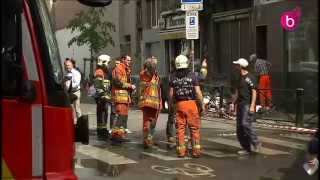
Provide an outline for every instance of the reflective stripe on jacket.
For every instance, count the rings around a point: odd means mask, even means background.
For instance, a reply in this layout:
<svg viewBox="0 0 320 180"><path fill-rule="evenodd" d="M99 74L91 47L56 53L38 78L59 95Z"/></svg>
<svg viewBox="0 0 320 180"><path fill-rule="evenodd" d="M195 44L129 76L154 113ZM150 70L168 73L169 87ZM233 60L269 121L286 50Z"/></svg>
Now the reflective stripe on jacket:
<svg viewBox="0 0 320 180"><path fill-rule="evenodd" d="M140 86L139 106L140 108L144 107L148 107L156 109L160 109L160 103L161 99L160 94L160 78L158 75L154 75L151 77L152 76L148 74L147 71L143 70L140 74Z"/></svg>
<svg viewBox="0 0 320 180"><path fill-rule="evenodd" d="M112 73L113 80L112 91L113 99L114 103L123 103L127 104L131 103L131 99L129 94L129 90L131 89L130 79L128 70L125 64L121 63L115 67Z"/></svg>

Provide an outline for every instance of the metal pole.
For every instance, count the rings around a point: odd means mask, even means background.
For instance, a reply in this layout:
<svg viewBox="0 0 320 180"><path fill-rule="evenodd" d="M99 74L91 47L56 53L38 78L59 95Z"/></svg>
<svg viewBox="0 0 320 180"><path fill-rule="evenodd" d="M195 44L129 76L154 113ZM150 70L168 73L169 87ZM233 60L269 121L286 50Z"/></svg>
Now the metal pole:
<svg viewBox="0 0 320 180"><path fill-rule="evenodd" d="M195 57L193 56L195 56L194 49L194 39L192 39L191 42L191 50L192 64L192 69L193 73L195 70L194 65L194 61Z"/></svg>
<svg viewBox="0 0 320 180"><path fill-rule="evenodd" d="M304 109L304 103L303 99L304 89L302 88L297 88L296 91L296 126L299 127L303 127L303 123Z"/></svg>
<svg viewBox="0 0 320 180"><path fill-rule="evenodd" d="M223 103L223 99L224 93L223 95L224 91L224 87L223 84L220 88L220 95L219 110L219 117L223 117L223 111L222 113Z"/></svg>

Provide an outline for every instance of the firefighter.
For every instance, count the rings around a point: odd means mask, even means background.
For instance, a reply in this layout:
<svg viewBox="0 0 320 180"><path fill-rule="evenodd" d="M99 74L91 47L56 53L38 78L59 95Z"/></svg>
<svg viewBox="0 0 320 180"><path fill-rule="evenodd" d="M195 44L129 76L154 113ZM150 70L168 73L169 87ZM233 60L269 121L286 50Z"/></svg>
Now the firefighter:
<svg viewBox="0 0 320 180"><path fill-rule="evenodd" d="M103 54L98 57L97 63L97 67L95 71L94 80L94 86L96 90L95 97L94 95L97 106L96 105L97 119L97 135L99 139L106 140L106 138L108 134L107 126L108 116L108 106L110 106L111 108L110 123L110 129L112 126L112 117L111 87L111 75L109 72L108 65L110 61L110 56L108 55Z"/></svg>
<svg viewBox="0 0 320 180"><path fill-rule="evenodd" d="M169 83L170 88L169 92L170 102L170 106L174 102L176 109L176 133L177 153L178 157L184 157L187 152L187 148L185 142L185 135L186 125L190 128L191 135L192 151L192 156L196 158L200 157L201 153L200 138L200 112L204 109L202 93L199 84L197 76L188 68L189 64L187 56L182 55L178 55L175 60L175 66L176 70L170 74Z"/></svg>
<svg viewBox="0 0 320 180"><path fill-rule="evenodd" d="M170 143L174 142L174 140L173 125L175 121L175 111L174 107L169 106L168 118L166 130L167 139ZM206 56L202 62L200 67L196 68L197 71L195 73L200 83L204 81L207 75L207 59ZM171 72L175 71L175 63L174 59L171 63L172 70Z"/></svg>
<svg viewBox="0 0 320 180"><path fill-rule="evenodd" d="M161 107L161 95L160 82L160 78L156 70L157 60L153 55L145 61L144 68L140 73L140 85L139 90L140 88L139 99L139 107L143 113L143 140L144 148L149 148L155 145L153 140L153 136L155 131L156 124Z"/></svg>
<svg viewBox="0 0 320 180"><path fill-rule="evenodd" d="M122 61L117 65L116 65L112 72L112 83L113 81L112 90L112 96L115 109L116 116L115 117L114 122L111 133L111 139L115 142L121 142L128 139L126 137L127 135L126 129L129 109L130 102L131 104L131 99L129 94L136 89L135 85L131 84L130 77L131 57L127 55L122 57L120 61Z"/></svg>

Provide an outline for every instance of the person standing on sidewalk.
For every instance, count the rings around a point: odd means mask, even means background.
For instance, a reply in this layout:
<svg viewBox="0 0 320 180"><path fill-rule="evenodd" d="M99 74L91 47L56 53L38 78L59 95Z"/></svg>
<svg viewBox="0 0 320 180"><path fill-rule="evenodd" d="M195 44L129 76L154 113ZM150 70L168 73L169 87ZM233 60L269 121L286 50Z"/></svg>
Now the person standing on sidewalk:
<svg viewBox="0 0 320 180"><path fill-rule="evenodd" d="M200 117L200 113L204 107L202 94L198 80L197 75L188 68L189 64L187 56L182 55L178 55L175 60L175 66L176 70L170 74L169 83L170 88L169 91L169 105L175 104L176 108L176 125L177 133L176 131L177 141L177 153L178 157L184 157L187 152L187 148L185 142L185 135L186 125L190 128L191 133L192 149L192 156L196 158L200 157L201 153L200 138L200 126L201 122Z"/></svg>
<svg viewBox="0 0 320 180"><path fill-rule="evenodd" d="M94 80L94 86L96 90L95 97L96 104L97 122L97 135L99 139L106 140L108 133L107 126L109 105L111 110L112 111L111 92L111 74L108 72L109 70L108 66L110 61L110 56L105 54L103 54L98 57L97 63L97 67L95 71ZM111 111L110 116L110 128L112 127L112 123L111 118L112 113Z"/></svg>
<svg viewBox="0 0 320 180"><path fill-rule="evenodd" d="M168 142L174 142L174 138L175 140L173 133L174 127L173 127L175 120L175 108L171 106L169 106L168 118L166 130L166 134L167 136ZM201 64L201 66L200 68L196 68L197 70L195 73L196 77L197 76L199 83L204 82L204 81L207 76L207 58L205 57ZM171 72L171 73L175 71L175 61L172 61L172 65L170 66L174 69Z"/></svg>
<svg viewBox="0 0 320 180"><path fill-rule="evenodd" d="M112 86L112 96L115 108L116 116L114 120L114 124L111 131L111 140L115 141L120 141L127 140L127 134L126 130L129 108L130 102L131 104L130 92L136 89L136 86L130 82L130 74L131 70L130 69L130 65L132 61L130 56L126 55L121 58L121 60L120 64L116 65L112 72L112 79L113 77Z"/></svg>
<svg viewBox="0 0 320 180"><path fill-rule="evenodd" d="M66 71L66 73L64 77L64 85L67 92L75 98L72 98L71 102L73 105L73 109L76 115L76 118L80 118L82 114L81 112L80 103L81 91L80 93L81 84L80 86L81 79L81 75L79 71L75 69L71 60L72 59L66 58L65 62L64 63Z"/></svg>
<svg viewBox="0 0 320 180"><path fill-rule="evenodd" d="M168 104L168 118L166 128L166 134L168 142L173 143L175 142L174 132L175 116L176 111L175 110L175 106L173 106L170 104L169 103L169 95L167 96ZM171 63L171 69L172 69L170 73L171 74L176 70L175 67L175 60L172 60Z"/></svg>
<svg viewBox="0 0 320 180"><path fill-rule="evenodd" d="M259 102L263 109L269 111L272 106L272 99L271 80L270 71L271 67L271 63L263 59L259 58L258 59L256 54L252 54L250 57L250 62L253 63L255 72L257 75L259 79Z"/></svg>
<svg viewBox="0 0 320 180"><path fill-rule="evenodd" d="M143 140L144 148L149 148L155 145L153 137L155 130L156 124L161 107L161 95L160 82L160 78L156 70L157 60L153 55L145 61L144 68L140 73L140 80L139 107L143 113Z"/></svg>
<svg viewBox="0 0 320 180"><path fill-rule="evenodd" d="M233 61L233 64L240 66L240 81L237 85L237 95L236 102L233 101L231 105L231 110L234 110L234 104L237 103L236 115L237 127L236 129L237 137L243 150L238 151L238 155L246 155L252 152L251 145L253 145L254 151L258 151L261 147L261 143L258 139L256 133L253 129L251 124L253 120L254 116L256 100L256 83L254 78L251 73L249 73L247 69L248 65L248 60L241 58L236 61Z"/></svg>

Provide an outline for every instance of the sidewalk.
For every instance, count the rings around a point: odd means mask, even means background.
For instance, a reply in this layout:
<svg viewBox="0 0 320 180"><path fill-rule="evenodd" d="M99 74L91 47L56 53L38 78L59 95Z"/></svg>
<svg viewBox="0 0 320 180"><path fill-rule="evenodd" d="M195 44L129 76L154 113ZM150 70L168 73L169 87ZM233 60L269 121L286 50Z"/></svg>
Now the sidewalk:
<svg viewBox="0 0 320 180"><path fill-rule="evenodd" d="M142 123L143 125L142 116L142 111L138 110L133 110L132 108L129 112L128 121L128 126L131 131L142 131ZM81 103L81 109L83 114L85 114L89 115L89 128L91 129L95 129L96 127L96 104L88 103ZM166 128L166 123L168 118L168 114L164 113L160 113L159 118L157 122L157 130L165 130ZM108 123L108 129L109 127L109 121Z"/></svg>

